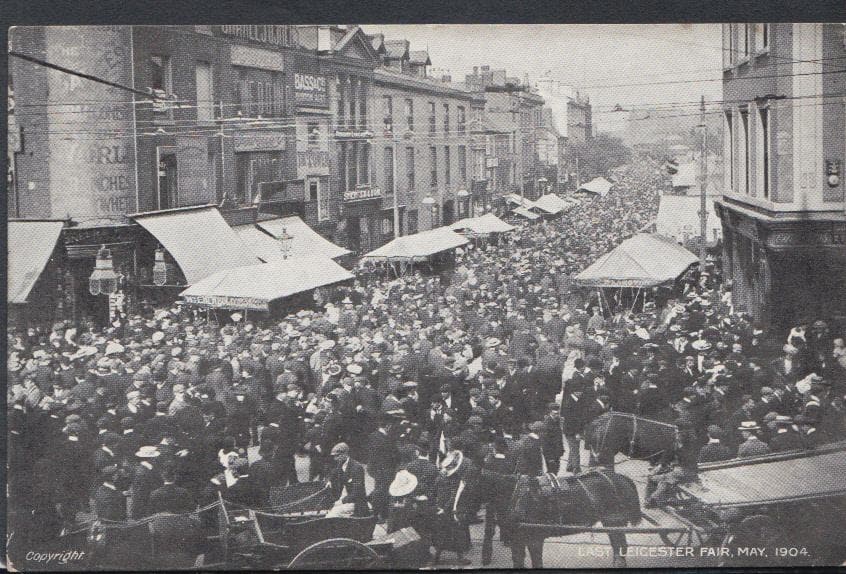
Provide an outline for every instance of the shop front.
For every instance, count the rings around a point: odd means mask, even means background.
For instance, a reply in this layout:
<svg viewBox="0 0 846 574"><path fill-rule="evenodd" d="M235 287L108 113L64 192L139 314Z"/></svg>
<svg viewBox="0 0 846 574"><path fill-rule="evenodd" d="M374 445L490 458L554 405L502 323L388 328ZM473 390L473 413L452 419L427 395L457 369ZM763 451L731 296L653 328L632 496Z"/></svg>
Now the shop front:
<svg viewBox="0 0 846 574"><path fill-rule="evenodd" d="M366 253L372 250L381 243L382 229L382 211L381 207L382 193L380 188L369 185L360 184L353 189L343 192L343 219L348 248L355 253Z"/></svg>
<svg viewBox="0 0 846 574"><path fill-rule="evenodd" d="M244 130L237 132L233 135L235 158L235 195L233 199L236 205L252 205L268 199L275 188L281 185L285 178L286 146L287 135L282 132L264 133Z"/></svg>

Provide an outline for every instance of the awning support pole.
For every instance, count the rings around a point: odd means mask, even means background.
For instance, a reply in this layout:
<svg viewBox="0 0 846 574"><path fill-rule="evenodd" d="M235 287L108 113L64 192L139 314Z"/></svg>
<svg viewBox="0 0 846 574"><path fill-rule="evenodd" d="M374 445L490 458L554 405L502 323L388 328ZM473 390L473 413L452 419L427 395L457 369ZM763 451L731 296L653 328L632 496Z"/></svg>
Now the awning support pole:
<svg viewBox="0 0 846 574"><path fill-rule="evenodd" d="M633 312L637 299L641 292L641 288L638 288L631 306L630 312Z"/></svg>

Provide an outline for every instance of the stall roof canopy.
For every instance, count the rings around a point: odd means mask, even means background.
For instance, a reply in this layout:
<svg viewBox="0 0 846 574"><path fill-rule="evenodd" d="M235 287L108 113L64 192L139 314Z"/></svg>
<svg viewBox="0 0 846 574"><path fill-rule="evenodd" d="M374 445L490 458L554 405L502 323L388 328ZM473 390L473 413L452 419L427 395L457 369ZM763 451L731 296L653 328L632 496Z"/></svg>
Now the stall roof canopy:
<svg viewBox="0 0 846 574"><path fill-rule="evenodd" d="M8 286L7 290L8 302L12 304L19 304L26 303L30 292L46 266L54 250L64 224L60 221L9 221L8 226Z"/></svg>
<svg viewBox="0 0 846 574"><path fill-rule="evenodd" d="M701 196L663 195L660 200L656 224L656 234L671 238L677 241L683 241L687 238L698 237L700 233L700 220L699 213L701 206ZM714 228L719 233L721 226L720 221L715 212L713 198L707 198L706 205L709 241L715 240L713 236Z"/></svg>
<svg viewBox="0 0 846 574"><path fill-rule="evenodd" d="M466 218L453 223L450 227L453 231L464 230L468 230L473 233L480 234L501 233L513 230L515 227L503 221L491 212L474 218Z"/></svg>
<svg viewBox="0 0 846 574"><path fill-rule="evenodd" d="M531 220L537 219L541 216L537 214L524 207L517 207L512 212L516 214Z"/></svg>
<svg viewBox="0 0 846 574"><path fill-rule="evenodd" d="M537 209L541 210L551 215L554 215L562 212L568 209L571 205L570 203L554 194L550 193L542 196L534 202Z"/></svg>
<svg viewBox="0 0 846 574"><path fill-rule="evenodd" d="M532 201L521 196L521 195L514 193L510 193L503 196L507 202L515 205L522 206L528 208L533 208L537 205Z"/></svg>
<svg viewBox="0 0 846 574"><path fill-rule="evenodd" d="M251 223L237 226L233 226L233 229L246 246L262 261L266 263L276 262L285 260L281 248L281 243L276 239Z"/></svg>
<svg viewBox="0 0 846 574"><path fill-rule="evenodd" d="M331 242L309 227L300 217L294 216L258 222L257 226L277 239L282 235L283 229L293 238L289 258L308 257L319 255L333 259L350 253L350 251Z"/></svg>
<svg viewBox="0 0 846 574"><path fill-rule="evenodd" d="M610 190L613 184L602 177L598 177L580 186L577 191L587 191L604 197Z"/></svg>
<svg viewBox="0 0 846 574"><path fill-rule="evenodd" d="M447 225L415 234L399 237L365 255L364 259L401 260L420 260L441 252L457 248L468 243L468 239L452 231Z"/></svg>
<svg viewBox="0 0 846 574"><path fill-rule="evenodd" d="M600 257L596 262L575 277L575 282L582 285L600 287L651 287L673 280L679 276L692 264L697 261L697 257L688 250L669 239L657 235L641 233L626 240L613 250Z"/></svg>
<svg viewBox="0 0 846 574"><path fill-rule="evenodd" d="M225 221L215 206L200 208L180 209L148 214L133 214L133 219L153 235L165 248L178 263L184 274L188 284L194 284L218 271L254 264L261 262L244 244L242 240Z"/></svg>
<svg viewBox="0 0 846 574"><path fill-rule="evenodd" d="M326 257L312 256L312 264L305 265L300 261L290 259L272 263L265 263L223 270L209 276L183 291L181 295L188 303L216 308L247 309L257 309L266 310L270 302L306 291L352 279L353 275L335 262Z"/></svg>

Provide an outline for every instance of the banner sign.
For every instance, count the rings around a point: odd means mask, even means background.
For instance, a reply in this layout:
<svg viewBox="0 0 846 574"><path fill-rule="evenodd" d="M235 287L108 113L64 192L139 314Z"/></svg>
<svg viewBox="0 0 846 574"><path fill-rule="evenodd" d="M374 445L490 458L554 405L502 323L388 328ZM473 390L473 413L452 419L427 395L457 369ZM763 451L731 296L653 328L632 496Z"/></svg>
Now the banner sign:
<svg viewBox="0 0 846 574"><path fill-rule="evenodd" d="M368 186L359 186L355 188L357 189L345 191L343 195L343 200L346 202L353 202L381 198L381 188Z"/></svg>
<svg viewBox="0 0 846 574"><path fill-rule="evenodd" d="M326 76L303 73L294 73L294 85L295 101L297 105L301 105L324 108L329 106L328 89L328 84Z"/></svg>
<svg viewBox="0 0 846 574"><path fill-rule="evenodd" d="M256 298L228 296L204 295L183 295L185 301L190 304L212 308L229 309L243 309L268 311L268 305L267 301Z"/></svg>

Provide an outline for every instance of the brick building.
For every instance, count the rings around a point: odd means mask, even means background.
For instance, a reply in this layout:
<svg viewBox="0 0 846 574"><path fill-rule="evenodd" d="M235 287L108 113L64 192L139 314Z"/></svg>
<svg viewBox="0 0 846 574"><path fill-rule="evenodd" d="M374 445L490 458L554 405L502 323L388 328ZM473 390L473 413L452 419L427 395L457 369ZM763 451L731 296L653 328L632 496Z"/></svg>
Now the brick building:
<svg viewBox="0 0 846 574"><path fill-rule="evenodd" d="M722 99L732 103L724 108L724 193L715 206L723 227L725 267L734 284L733 295L737 306L752 313L761 322L783 327L802 319L846 317L846 204L844 200L843 165L846 136L843 94L846 87L846 74L833 62L846 56L843 25L771 23L723 25L724 70Z"/></svg>

